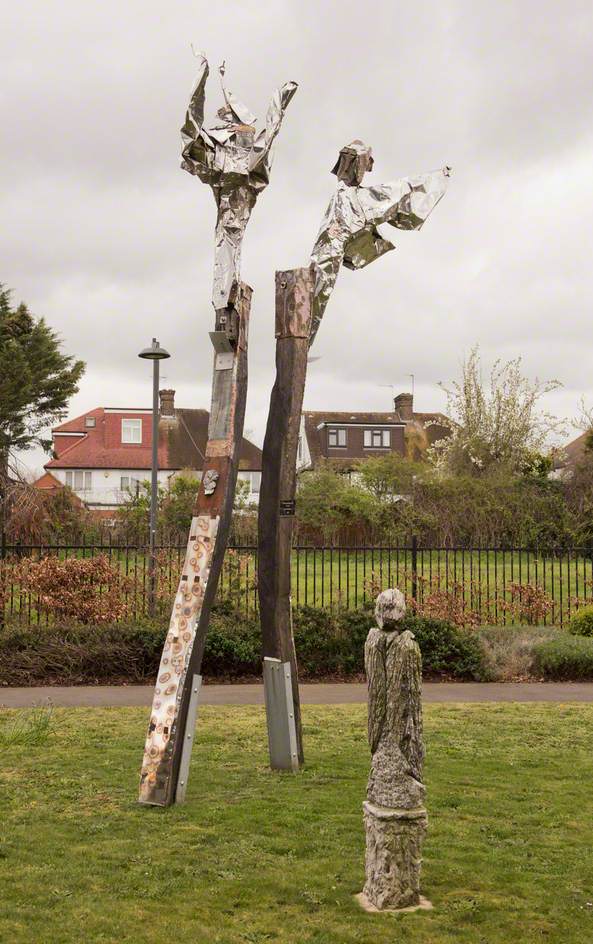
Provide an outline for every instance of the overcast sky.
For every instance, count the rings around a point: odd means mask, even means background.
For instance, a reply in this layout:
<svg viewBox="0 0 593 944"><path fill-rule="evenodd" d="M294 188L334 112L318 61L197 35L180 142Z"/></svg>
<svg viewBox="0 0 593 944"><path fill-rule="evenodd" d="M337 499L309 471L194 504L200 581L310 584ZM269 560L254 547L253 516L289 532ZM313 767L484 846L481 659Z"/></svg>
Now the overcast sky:
<svg viewBox="0 0 593 944"><path fill-rule="evenodd" d="M274 371L273 270L305 265L336 178L329 173L341 145L357 137L373 146L376 167L365 183L380 183L449 164L455 168L449 191L420 233L388 232L398 248L363 271L341 273L316 342L304 403L310 409L389 410L392 390L408 390L414 373L417 410L443 409L444 396L436 384L458 376L462 356L479 342L485 363L522 354L528 375L562 380L564 388L548 397L547 407L573 417L582 394L593 404L592 290L593 90L591 0L439 0L435 2L271 0L257 2L130 0L89 2L23 0L2 5L0 16L0 220L0 279L63 336L65 350L87 361L87 370L69 416L97 406L150 406L150 366L135 356L155 334L173 355L164 367L164 385L176 388L178 406L209 408L213 311L210 304L215 206L210 189L179 169L180 129L196 69L189 42L211 60L206 118L222 103L215 66L226 58L228 85L262 121L273 90L290 78L300 83L278 138L271 182L254 210L244 241L242 276L254 289L250 341L250 379L246 427L261 445ZM35 453L27 461L38 468L44 459Z"/></svg>

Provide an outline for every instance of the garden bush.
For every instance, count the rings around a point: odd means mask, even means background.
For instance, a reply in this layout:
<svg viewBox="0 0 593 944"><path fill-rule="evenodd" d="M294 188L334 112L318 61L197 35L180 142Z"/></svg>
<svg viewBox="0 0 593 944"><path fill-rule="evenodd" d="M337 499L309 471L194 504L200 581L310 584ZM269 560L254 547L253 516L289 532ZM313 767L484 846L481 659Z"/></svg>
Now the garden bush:
<svg viewBox="0 0 593 944"><path fill-rule="evenodd" d="M155 622L142 625L38 625L9 628L0 638L0 685L65 684L139 682L152 680L156 675L166 630L162 624ZM371 608L338 612L301 606L294 612L294 631L300 677L304 679L360 677L364 669L364 644L369 628L374 622ZM261 645L259 625L255 618L247 619L224 604L215 608L206 640L202 671L206 677L228 680L261 675ZM401 626L414 632L422 651L425 673L430 676L479 679L485 674L479 642L473 635L442 620L408 616Z"/></svg>
<svg viewBox="0 0 593 944"><path fill-rule="evenodd" d="M593 639L589 638L569 635L563 633L556 639L540 644L534 648L534 669L545 678L552 680L574 680L593 679Z"/></svg>
<svg viewBox="0 0 593 944"><path fill-rule="evenodd" d="M480 680L485 677L485 670L483 654L478 638L471 632L457 627L445 620L411 615L407 615L401 626L413 632L422 652L423 668L424 674L458 678Z"/></svg>
<svg viewBox="0 0 593 944"><path fill-rule="evenodd" d="M570 633L576 636L593 637L593 606L587 606L578 610L571 618L568 628Z"/></svg>
<svg viewBox="0 0 593 944"><path fill-rule="evenodd" d="M485 667L484 681L514 681L534 676L534 650L537 645L558 637L561 632L556 626L488 626L477 628L476 633L482 649Z"/></svg>

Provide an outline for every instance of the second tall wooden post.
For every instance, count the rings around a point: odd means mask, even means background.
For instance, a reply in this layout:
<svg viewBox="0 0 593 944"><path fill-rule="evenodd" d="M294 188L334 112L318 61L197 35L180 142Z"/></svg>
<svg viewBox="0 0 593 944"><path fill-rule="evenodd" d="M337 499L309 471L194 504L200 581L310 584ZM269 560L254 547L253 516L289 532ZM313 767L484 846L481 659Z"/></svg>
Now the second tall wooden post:
<svg viewBox="0 0 593 944"><path fill-rule="evenodd" d="M289 666L284 676L290 675L294 721L298 766L303 763L303 751L297 664L293 637L290 587L292 536L295 510L296 468L300 423L306 376L314 282L312 270L307 268L276 272L276 378L272 392L263 450L258 529L259 538L258 587L262 636L263 656ZM273 699L267 699L268 724L272 767L282 766L274 761L271 732L278 729L270 715L274 708ZM286 752L291 739L286 731ZM288 714L292 729L292 718L289 710Z"/></svg>

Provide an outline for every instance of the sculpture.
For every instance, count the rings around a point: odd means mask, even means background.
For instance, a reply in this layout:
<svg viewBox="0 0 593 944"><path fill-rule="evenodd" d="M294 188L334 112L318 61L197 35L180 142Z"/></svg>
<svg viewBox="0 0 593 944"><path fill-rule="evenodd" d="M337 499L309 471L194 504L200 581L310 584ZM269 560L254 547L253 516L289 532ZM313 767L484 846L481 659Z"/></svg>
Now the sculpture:
<svg viewBox="0 0 593 944"><path fill-rule="evenodd" d="M338 188L325 213L310 259L310 268L276 272L276 378L272 392L263 449L258 532L259 536L258 585L264 657L279 658L284 664L291 662L292 704L300 764L304 756L301 727L297 667L292 630L290 590L290 566L296 487L296 468L301 412L306 380L307 352L314 340L342 263L351 268L361 268L395 247L377 229L378 223L387 222L398 229L419 229L444 194L451 171L447 165L440 171L379 186L361 187L364 174L373 167L372 150L359 140L342 148L332 172L338 176ZM287 753L290 739L287 733L285 746Z"/></svg>
<svg viewBox="0 0 593 944"><path fill-rule="evenodd" d="M361 185L365 173L373 168L372 149L357 139L342 148L337 162L332 171L338 178L338 187L325 213L311 256L316 276L310 345L314 340L342 263L350 269L360 269L394 248L393 244L382 236L376 227L382 223L388 223L398 229L413 230L420 228L444 194L451 168L446 166L440 170L411 178L403 178L387 184L365 187Z"/></svg>
<svg viewBox="0 0 593 944"><path fill-rule="evenodd" d="M367 798L363 805L366 836L365 886L358 900L369 910L395 910L430 906L420 895L421 848L427 826L427 815L424 807L425 789L422 779L424 748L422 731L421 680L421 656L418 644L410 631L399 632L398 624L405 614L405 600L400 590L390 589L379 594L376 605L376 627L371 628L365 644L365 666L368 684L368 738L372 756L371 769L367 787Z"/></svg>
<svg viewBox="0 0 593 944"><path fill-rule="evenodd" d="M144 804L164 806L184 801L201 679L200 671L208 625L229 533L243 431L247 384L247 345L251 290L240 278L240 257L243 234L258 195L269 182L272 144L279 130L286 107L298 86L289 81L276 93L268 111L266 127L255 137L254 118L236 97L223 87L225 105L219 112L220 122L207 132L203 127L207 61L203 56L182 131L182 167L212 187L218 210L216 223L213 303L215 310L215 330L210 335L215 351L208 439L201 483L193 510L186 554L162 655L146 739L140 779L139 801Z"/></svg>
<svg viewBox="0 0 593 944"><path fill-rule="evenodd" d="M208 61L202 56L199 73L192 93L184 124L181 130L183 146L181 167L211 186L218 209L215 236L214 280L212 301L215 309L221 309L235 302L240 279L241 242L253 207L260 192L268 185L272 161L272 145L280 129L285 110L297 89L297 82L287 82L274 94L267 113L265 128L255 135L256 119L241 101L224 86L224 62L220 70L225 105L218 111L219 122L206 131L203 126L206 82L209 72Z"/></svg>

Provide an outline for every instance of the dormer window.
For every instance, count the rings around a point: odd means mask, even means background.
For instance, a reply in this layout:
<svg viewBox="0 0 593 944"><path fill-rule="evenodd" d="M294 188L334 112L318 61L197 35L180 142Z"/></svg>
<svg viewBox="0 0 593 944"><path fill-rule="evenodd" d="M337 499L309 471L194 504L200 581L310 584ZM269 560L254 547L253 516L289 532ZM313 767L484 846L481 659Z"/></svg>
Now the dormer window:
<svg viewBox="0 0 593 944"><path fill-rule="evenodd" d="M346 447L347 443L346 428L328 428L328 447L332 448L341 447Z"/></svg>
<svg viewBox="0 0 593 944"><path fill-rule="evenodd" d="M122 419L121 436L121 440L123 444L142 444L142 419Z"/></svg>
<svg viewBox="0 0 593 944"><path fill-rule="evenodd" d="M94 416L87 416L85 419L85 427L88 428L95 428L96 426L96 417Z"/></svg>
<svg viewBox="0 0 593 944"><path fill-rule="evenodd" d="M389 429L364 429L364 447L376 449L379 448L390 448L391 442L391 433Z"/></svg>

